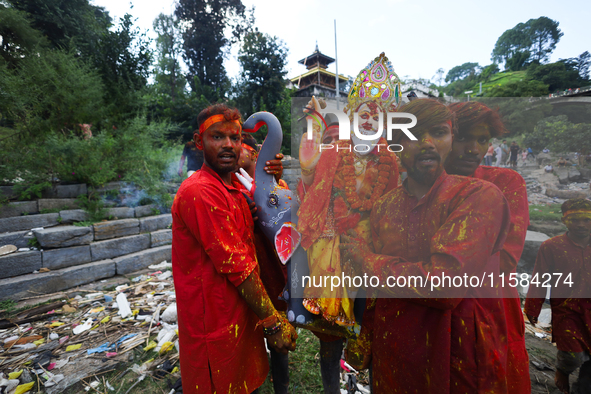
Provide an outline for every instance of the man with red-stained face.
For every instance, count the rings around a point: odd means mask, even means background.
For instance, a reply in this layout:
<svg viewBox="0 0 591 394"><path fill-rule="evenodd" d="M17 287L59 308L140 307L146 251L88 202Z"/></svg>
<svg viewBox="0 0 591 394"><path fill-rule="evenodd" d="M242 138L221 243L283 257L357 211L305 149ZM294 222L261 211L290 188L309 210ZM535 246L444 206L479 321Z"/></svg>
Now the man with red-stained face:
<svg viewBox="0 0 591 394"><path fill-rule="evenodd" d="M411 141L401 133L395 134L390 142L402 145L401 162L408 172L408 177L401 186L389 192L375 203L370 218L372 249L353 232L343 238L341 246L346 256L356 264L362 264L365 275L378 277L382 285L374 288L375 303L368 303L363 319L361 338L372 338L371 351L363 360L364 368L371 360L373 371L373 393L507 393L506 376L507 335L502 300L495 298L499 290L488 287L484 289L467 286L448 288L440 286L430 287L430 278L446 275L456 277L498 273L500 252L509 226L509 209L500 191L489 182L446 174L444 165L453 145L453 115L445 105L431 99L415 99L398 110L416 115L418 123L412 130L418 141ZM385 286L391 278L420 278L429 285ZM480 205L491 206L484 211Z"/></svg>
<svg viewBox="0 0 591 394"><path fill-rule="evenodd" d="M452 150L445 164L446 171L450 174L461 175L481 179L492 183L499 188L508 202L511 212L511 228L500 254L500 267L506 278L515 272L523 250L529 221L529 207L525 182L521 175L511 169L479 165L487 153L489 140L494 137L498 138L507 132L498 113L479 102L452 103L449 107L456 116L457 133L453 142ZM508 334L508 350L507 385L510 393L529 393L531 389L529 370L529 359L525 345L525 328L520 299L516 287L506 284L502 288ZM482 209L489 209L484 205Z"/></svg>
<svg viewBox="0 0 591 394"><path fill-rule="evenodd" d="M292 326L275 309L260 279L253 236L254 224L250 209L242 193L242 185L233 173L237 170L242 147L240 113L236 110L220 104L207 107L198 116L199 129L194 136L196 146L204 151L204 166L181 184L172 207L173 225L172 259L178 312L181 372L184 393L253 393L264 381L268 371L267 356L263 338L267 336L267 343L279 353L294 350L296 335Z"/></svg>

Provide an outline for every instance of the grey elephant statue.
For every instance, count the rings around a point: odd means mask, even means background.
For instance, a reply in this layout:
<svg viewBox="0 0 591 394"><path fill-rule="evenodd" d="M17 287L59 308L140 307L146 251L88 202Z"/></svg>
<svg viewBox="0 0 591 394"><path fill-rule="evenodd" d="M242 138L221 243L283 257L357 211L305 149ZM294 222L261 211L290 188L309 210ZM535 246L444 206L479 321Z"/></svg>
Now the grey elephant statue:
<svg viewBox="0 0 591 394"><path fill-rule="evenodd" d="M250 116L243 125L243 130L256 131L265 123L268 128L268 133L257 159L254 182L243 169L237 176L246 189L250 191L258 209L257 213L258 219L257 224L265 235L274 244L278 256L283 264L287 265L287 284L282 294L282 298L288 303L287 317L290 322L301 324L308 324L313 321L313 315L305 309L302 303L303 297L302 276L309 274L307 253L300 245L301 236L297 231L297 212L299 205L297 196L290 190L278 185L274 176L265 172L264 168L266 162L275 159L275 155L279 153L283 138L282 128L277 118L269 112L259 112Z"/></svg>

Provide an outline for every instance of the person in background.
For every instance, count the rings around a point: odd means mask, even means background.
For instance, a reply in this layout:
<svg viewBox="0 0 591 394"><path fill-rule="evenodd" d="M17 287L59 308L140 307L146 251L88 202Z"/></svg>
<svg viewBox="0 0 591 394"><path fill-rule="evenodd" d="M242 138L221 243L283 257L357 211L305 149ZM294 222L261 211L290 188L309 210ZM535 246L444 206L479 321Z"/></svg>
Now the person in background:
<svg viewBox="0 0 591 394"><path fill-rule="evenodd" d="M502 153L502 157L501 166L506 167L509 161L509 147L507 144L506 140L503 140L501 145Z"/></svg>
<svg viewBox="0 0 591 394"><path fill-rule="evenodd" d="M561 205L562 221L567 226L567 232L543 242L538 252L526 300L524 311L529 321L535 326L547 293L547 284L551 285L552 341L556 343L557 351L555 382L558 389L563 393L591 394L591 293L591 201L584 199L570 199ZM580 367L579 377L570 392L569 375Z"/></svg>
<svg viewBox="0 0 591 394"><path fill-rule="evenodd" d="M187 161L187 177L189 177L195 172L201 169L204 161L203 151L199 150L195 145L194 141L189 141L185 146L182 153L179 163L178 175L182 177L185 160Z"/></svg>
<svg viewBox="0 0 591 394"><path fill-rule="evenodd" d="M563 167L567 165L567 162L564 157L560 157L560 158L557 163L558 167Z"/></svg>
<svg viewBox="0 0 591 394"><path fill-rule="evenodd" d="M489 145L486 153L484 157L484 164L488 166L492 166L492 160L494 152L495 147L494 149L492 142L489 142Z"/></svg>
<svg viewBox="0 0 591 394"><path fill-rule="evenodd" d="M501 167L502 165L502 159L503 157L502 148L500 145L493 151L495 151L496 159L494 167Z"/></svg>
<svg viewBox="0 0 591 394"><path fill-rule="evenodd" d="M498 113L478 102L450 103L449 108L455 113L458 131L452 145L452 150L446 162L445 169L450 174L477 178L493 183L503 194L509 204L511 212L511 228L500 255L501 259L500 267L506 278L515 272L523 250L529 221L529 207L525 181L518 173L511 169L483 166L479 165L486 148L486 143L492 138L497 138L507 132ZM529 360L525 344L525 328L520 298L516 288L506 285L502 289L508 335L508 356L507 381L509 393L531 393L531 385L529 373Z"/></svg>
<svg viewBox="0 0 591 394"><path fill-rule="evenodd" d="M511 144L510 149L510 165L513 169L517 167L517 163L518 155L520 149L516 142L514 140Z"/></svg>

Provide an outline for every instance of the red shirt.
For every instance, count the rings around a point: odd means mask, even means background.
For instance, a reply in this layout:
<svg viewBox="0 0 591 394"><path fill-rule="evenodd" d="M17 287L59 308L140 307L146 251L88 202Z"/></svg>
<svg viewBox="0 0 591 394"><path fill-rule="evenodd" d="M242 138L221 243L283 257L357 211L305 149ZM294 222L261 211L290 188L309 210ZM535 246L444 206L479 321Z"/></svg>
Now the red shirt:
<svg viewBox="0 0 591 394"><path fill-rule="evenodd" d="M474 173L473 177L491 182L500 189L509 204L511 212L511 229L508 234L501 253L501 268L507 279L510 273L515 272L517 265L522 254L529 221L529 208L526 185L524 180L518 173L511 169L485 166L479 166ZM529 373L529 359L525 344L525 327L521 305L521 301L516 287L509 286L507 281L502 289L504 297L505 313L507 319L508 341L508 373L507 377L508 389L510 393L531 393L531 381Z"/></svg>
<svg viewBox="0 0 591 394"><path fill-rule="evenodd" d="M384 291L399 298L378 298L375 307L372 353L374 388L378 393L506 393L506 366L507 334L502 300L497 298L481 298L484 294L480 288L461 288L453 295L458 298L431 298L438 294L428 287L379 287L378 297L384 297ZM388 276L418 276L422 277L445 274L450 276L477 275L499 272L499 254L508 230L510 213L504 197L496 187L487 182L443 173L425 196L418 200L407 192L404 185L390 192L376 203L371 215L372 239L375 252L368 257L374 264L374 270L367 275L377 275L383 285ZM485 293L489 295L496 290L489 289Z"/></svg>
<svg viewBox="0 0 591 394"><path fill-rule="evenodd" d="M551 306L552 310L552 328L553 340L560 351L575 352L591 352L591 300L588 296L591 288L591 245L583 247L574 243L567 234L551 238L542 243L537 256L532 281L530 285L525 305L525 314L538 317L546 295L547 288L533 284L537 273L540 284L546 282L548 276L542 277L546 274L563 273L558 287L554 287L558 276L554 274L548 284L552 284ZM571 274L572 287L563 282L569 273Z"/></svg>
<svg viewBox="0 0 591 394"><path fill-rule="evenodd" d="M264 383L268 370L268 362L261 328L255 328L259 319L239 294L236 287L242 283L257 266L253 238L253 221L248 205L240 190L241 186L236 177L232 174L232 186L228 186L209 166L205 166L183 182L177 193L172 207L173 227L172 260L178 312L181 369L184 393L250 393Z"/></svg>

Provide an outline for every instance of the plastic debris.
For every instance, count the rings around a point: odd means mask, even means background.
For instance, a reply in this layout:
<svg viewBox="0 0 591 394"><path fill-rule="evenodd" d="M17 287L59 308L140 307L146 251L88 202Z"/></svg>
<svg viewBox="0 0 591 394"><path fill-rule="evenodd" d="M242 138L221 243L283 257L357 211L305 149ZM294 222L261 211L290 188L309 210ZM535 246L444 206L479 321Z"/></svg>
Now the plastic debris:
<svg viewBox="0 0 591 394"><path fill-rule="evenodd" d="M73 329L73 334L76 335L80 334L85 331L90 330L92 327L93 322L92 319L89 318L85 323L77 326Z"/></svg>
<svg viewBox="0 0 591 394"><path fill-rule="evenodd" d="M165 260L158 264L152 265L151 264L148 268L152 270L161 270L169 268L172 268L172 263L169 263Z"/></svg>
<svg viewBox="0 0 591 394"><path fill-rule="evenodd" d="M8 379L10 380L14 379L18 379L22 374L23 370L21 368L21 370L14 372L13 372L8 375Z"/></svg>
<svg viewBox="0 0 591 394"><path fill-rule="evenodd" d="M169 323L173 323L177 321L177 308L176 303L173 303L167 307L160 317L160 319L164 321Z"/></svg>
<svg viewBox="0 0 591 394"><path fill-rule="evenodd" d="M22 394L26 393L32 389L35 383L33 382L31 382L29 383L17 386L16 389L15 394Z"/></svg>
<svg viewBox="0 0 591 394"><path fill-rule="evenodd" d="M49 336L50 340L57 340L59 337L60 336L56 333L51 333Z"/></svg>
<svg viewBox="0 0 591 394"><path fill-rule="evenodd" d="M78 344L74 345L71 345L66 348L66 352L74 351L80 349L82 345L83 344Z"/></svg>
<svg viewBox="0 0 591 394"><path fill-rule="evenodd" d="M166 271L160 275L158 275L157 279L161 281L168 279L170 277L172 277L172 271Z"/></svg>
<svg viewBox="0 0 591 394"><path fill-rule="evenodd" d="M130 306L126 296L124 293L119 293L116 298L117 304L119 308L119 313L118 313L122 318L126 318L132 314Z"/></svg>

